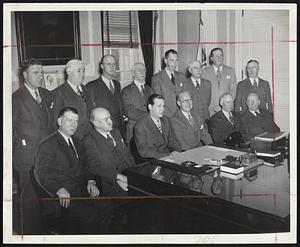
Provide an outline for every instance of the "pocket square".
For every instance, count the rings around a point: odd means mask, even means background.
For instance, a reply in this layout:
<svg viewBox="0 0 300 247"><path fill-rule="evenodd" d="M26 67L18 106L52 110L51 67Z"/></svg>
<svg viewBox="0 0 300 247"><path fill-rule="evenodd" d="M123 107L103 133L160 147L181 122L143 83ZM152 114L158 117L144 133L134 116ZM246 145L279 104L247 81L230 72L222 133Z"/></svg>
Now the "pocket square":
<svg viewBox="0 0 300 247"><path fill-rule="evenodd" d="M231 77L232 76L228 75L227 74L226 79L231 79Z"/></svg>

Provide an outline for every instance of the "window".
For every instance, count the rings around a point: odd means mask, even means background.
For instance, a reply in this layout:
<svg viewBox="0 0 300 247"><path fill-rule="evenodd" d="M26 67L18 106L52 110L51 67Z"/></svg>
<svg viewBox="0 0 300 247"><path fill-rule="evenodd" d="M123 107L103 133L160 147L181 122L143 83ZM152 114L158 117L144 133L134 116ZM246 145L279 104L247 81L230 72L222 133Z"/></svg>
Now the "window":
<svg viewBox="0 0 300 247"><path fill-rule="evenodd" d="M121 82L122 87L126 86L132 79L131 69L134 63L139 61L143 61L143 56L139 44L138 15L138 11L105 11L101 13L102 21L102 32L103 46L104 54L111 54L116 57L118 62L116 70L117 70L116 79Z"/></svg>

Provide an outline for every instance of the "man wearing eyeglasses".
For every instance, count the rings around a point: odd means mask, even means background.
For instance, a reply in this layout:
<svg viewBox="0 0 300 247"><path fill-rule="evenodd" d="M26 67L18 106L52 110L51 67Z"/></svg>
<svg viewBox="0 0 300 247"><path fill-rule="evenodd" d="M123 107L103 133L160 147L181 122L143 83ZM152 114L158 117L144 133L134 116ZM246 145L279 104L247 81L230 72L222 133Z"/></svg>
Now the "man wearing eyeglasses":
<svg viewBox="0 0 300 247"><path fill-rule="evenodd" d="M121 87L118 81L113 79L116 73L116 59L113 55L107 54L102 57L99 66L100 77L93 81L87 82L87 89L91 96L92 108L101 107L105 108L110 112L113 123L113 128L118 128L124 140L126 138L125 121L127 119L125 115L124 106L121 94Z"/></svg>
<svg viewBox="0 0 300 247"><path fill-rule="evenodd" d="M208 144L212 144L212 140L207 128L206 124L199 114L195 114L195 113L191 111L193 107L193 101L191 96L188 91L184 91L176 95L176 99L179 110L172 116L171 121L177 140L180 142L182 150L187 150L198 147Z"/></svg>
<svg viewBox="0 0 300 247"><path fill-rule="evenodd" d="M84 66L81 60L75 59L71 59L66 65L67 81L63 84L56 88L53 92L55 100L55 119L57 119L59 113L62 108L67 107L71 107L76 108L79 114L79 121L77 130L74 136L82 140L85 135L88 134L91 129L89 122L89 110L92 106L89 95L86 88L83 84L84 80L85 70ZM56 126L56 121L54 121L54 125Z"/></svg>

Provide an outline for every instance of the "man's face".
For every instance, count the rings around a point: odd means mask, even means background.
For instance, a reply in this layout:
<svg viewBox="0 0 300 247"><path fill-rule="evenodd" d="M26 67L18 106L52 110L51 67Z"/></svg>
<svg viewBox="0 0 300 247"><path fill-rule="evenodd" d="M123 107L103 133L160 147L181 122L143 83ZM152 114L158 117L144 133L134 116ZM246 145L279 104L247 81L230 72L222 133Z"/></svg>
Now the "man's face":
<svg viewBox="0 0 300 247"><path fill-rule="evenodd" d="M135 69L134 72L134 79L135 79L140 82L144 82L146 75L146 69L144 65L140 64L138 64Z"/></svg>
<svg viewBox="0 0 300 247"><path fill-rule="evenodd" d="M67 72L68 74L68 79L73 85L78 86L82 84L84 79L85 72L85 68L84 68L83 64L79 63L75 63L69 68Z"/></svg>
<svg viewBox="0 0 300 247"><path fill-rule="evenodd" d="M96 128L101 131L106 132L112 131L113 127L113 123L109 112L107 111L102 111L100 112L95 114L94 123Z"/></svg>
<svg viewBox="0 0 300 247"><path fill-rule="evenodd" d="M191 67L190 69L190 73L191 73L193 78L198 79L200 78L202 73L202 69L200 63L198 62L194 62Z"/></svg>
<svg viewBox="0 0 300 247"><path fill-rule="evenodd" d="M256 62L252 62L248 64L247 67L247 71L250 78L256 78L258 75L259 70L259 66Z"/></svg>
<svg viewBox="0 0 300 247"><path fill-rule="evenodd" d="M114 57L112 56L106 56L103 60L103 64L102 62L101 67L103 70L103 75L110 77L113 77L115 75L116 69L116 61Z"/></svg>
<svg viewBox="0 0 300 247"><path fill-rule="evenodd" d="M191 97L189 93L185 92L180 94L178 104L181 110L185 112L190 113L191 110L193 106L193 102Z"/></svg>
<svg viewBox="0 0 300 247"><path fill-rule="evenodd" d="M149 107L150 115L154 117L155 118L161 118L163 116L164 110L164 106L165 104L164 99L156 99L158 98L154 99L154 103L153 105L149 104Z"/></svg>
<svg viewBox="0 0 300 247"><path fill-rule="evenodd" d="M72 136L76 132L78 124L79 117L78 114L73 113L73 112L68 111L64 113L64 115L59 118L58 119L59 130L64 134L67 136Z"/></svg>
<svg viewBox="0 0 300 247"><path fill-rule="evenodd" d="M248 97L246 103L249 109L249 110L254 111L258 110L258 109L260 102L260 101L257 95L251 95L249 96Z"/></svg>
<svg viewBox="0 0 300 247"><path fill-rule="evenodd" d="M233 109L234 104L232 96L228 95L223 99L222 105L222 109L227 112L231 112Z"/></svg>
<svg viewBox="0 0 300 247"><path fill-rule="evenodd" d="M169 53L168 57L166 58L165 59L165 63L167 68L172 72L177 68L178 62L178 58L177 54Z"/></svg>
<svg viewBox="0 0 300 247"><path fill-rule="evenodd" d="M41 65L31 65L27 70L23 72L23 74L25 81L28 85L30 87L33 89L36 89L42 85L44 81L44 73L43 66Z"/></svg>
<svg viewBox="0 0 300 247"><path fill-rule="evenodd" d="M223 63L223 54L221 50L215 50L212 55L211 59L214 65L220 67Z"/></svg>

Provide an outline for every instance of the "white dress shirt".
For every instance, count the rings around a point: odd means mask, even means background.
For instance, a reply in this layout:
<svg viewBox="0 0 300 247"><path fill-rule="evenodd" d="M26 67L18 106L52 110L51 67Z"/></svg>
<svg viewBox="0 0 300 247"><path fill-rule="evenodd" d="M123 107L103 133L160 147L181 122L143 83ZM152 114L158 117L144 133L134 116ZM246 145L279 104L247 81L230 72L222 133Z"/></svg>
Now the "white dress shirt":
<svg viewBox="0 0 300 247"><path fill-rule="evenodd" d="M168 75L168 76L170 79L170 81L172 77L171 75L172 73L175 78L175 76L174 72L175 71L171 72L167 69L165 69Z"/></svg>
<svg viewBox="0 0 300 247"><path fill-rule="evenodd" d="M140 82L136 80L134 80L135 85L137 86L140 92L142 92L142 86L143 86L145 90L145 80L144 82Z"/></svg>
<svg viewBox="0 0 300 247"><path fill-rule="evenodd" d="M249 78L252 85L253 87L254 81L255 79L256 82L258 87L259 81L258 77L255 78Z"/></svg>
<svg viewBox="0 0 300 247"><path fill-rule="evenodd" d="M73 85L68 79L67 82L76 94L78 94L77 87L76 85L75 87L74 83ZM78 87L81 92L83 92L80 84Z"/></svg>
<svg viewBox="0 0 300 247"><path fill-rule="evenodd" d="M199 86L200 88L201 84L201 78L198 79L194 79L192 76L191 79L195 87L197 86L196 80L197 82L198 80Z"/></svg>
<svg viewBox="0 0 300 247"><path fill-rule="evenodd" d="M28 83L24 83L25 86L28 90L34 99L36 100L36 94L35 93L37 90L38 94L39 96L40 94L39 92L38 89L35 90L31 88L26 84Z"/></svg>
<svg viewBox="0 0 300 247"><path fill-rule="evenodd" d="M107 135L108 136L113 140L114 146L116 146L116 143L114 139L110 133L111 132L105 132L98 130L96 130L97 132L101 134L101 135L107 139Z"/></svg>
<svg viewBox="0 0 300 247"><path fill-rule="evenodd" d="M216 74L217 74L218 68L217 66L213 65L213 66L215 73ZM220 69L220 72L222 72L223 65L221 65L219 69Z"/></svg>
<svg viewBox="0 0 300 247"><path fill-rule="evenodd" d="M66 135L59 130L58 131L62 136L68 145L69 147L69 138L70 140L70 141L72 144L75 150L77 158L79 158L76 148L72 139L72 137Z"/></svg>
<svg viewBox="0 0 300 247"><path fill-rule="evenodd" d="M228 120L230 122L231 122L230 119L230 112L224 111L222 108L222 111L225 116ZM232 116L232 113L231 114Z"/></svg>
<svg viewBox="0 0 300 247"><path fill-rule="evenodd" d="M115 90L114 86L113 79L110 80L106 78L102 75L101 76L101 77L103 81L106 85L109 90L110 90L110 83Z"/></svg>

